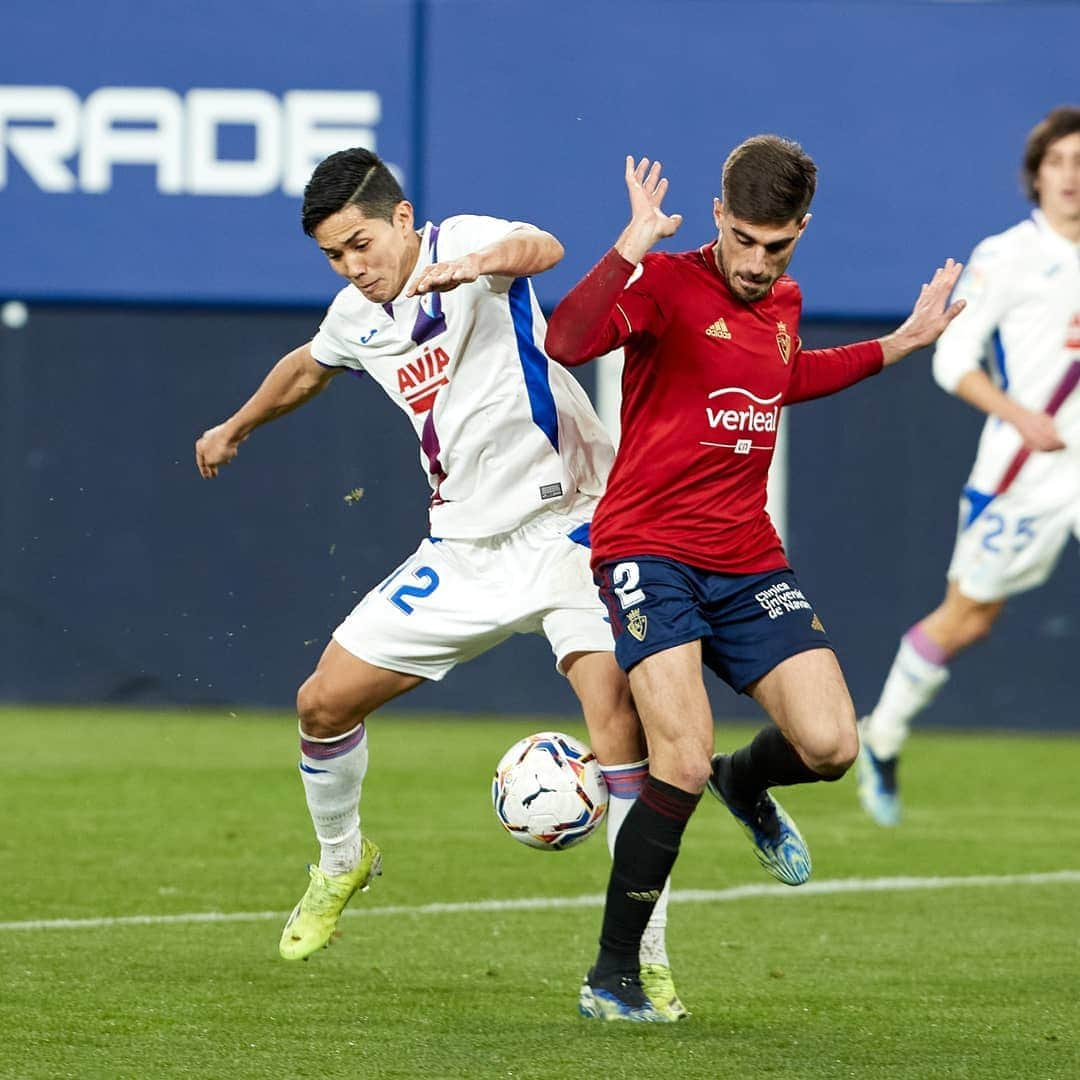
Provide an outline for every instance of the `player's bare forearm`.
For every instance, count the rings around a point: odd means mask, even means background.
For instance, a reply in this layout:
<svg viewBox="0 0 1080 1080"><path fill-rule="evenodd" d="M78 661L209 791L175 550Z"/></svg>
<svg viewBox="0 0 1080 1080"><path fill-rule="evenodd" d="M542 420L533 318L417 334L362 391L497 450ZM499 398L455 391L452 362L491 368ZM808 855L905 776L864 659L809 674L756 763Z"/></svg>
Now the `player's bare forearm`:
<svg viewBox="0 0 1080 1080"><path fill-rule="evenodd" d="M551 234L538 229L517 229L502 239L475 254L480 274L513 277L525 277L541 273L555 266L563 257L564 249L561 243Z"/></svg>
<svg viewBox="0 0 1080 1080"><path fill-rule="evenodd" d="M338 371L318 364L312 356L309 345L305 344L286 355L271 370L251 398L227 420L207 430L196 442L196 464L204 479L216 476L220 466L230 463L235 457L240 444L258 427L295 409L322 391Z"/></svg>
<svg viewBox="0 0 1080 1080"><path fill-rule="evenodd" d="M959 300L949 306L948 299L963 269L962 265L949 258L943 267L939 267L929 282L924 284L910 315L894 332L880 339L883 357L883 366L887 367L916 351L934 343L953 319L963 311L967 301Z"/></svg>
<svg viewBox="0 0 1080 1080"><path fill-rule="evenodd" d="M340 369L329 368L319 364L312 355L308 343L286 355L273 367L255 393L226 423L234 435L241 440L247 437L254 429L295 409L322 391Z"/></svg>
<svg viewBox="0 0 1080 1080"><path fill-rule="evenodd" d="M631 221L625 228L612 247L627 261L635 265L641 262L644 257L661 238L648 222Z"/></svg>
<svg viewBox="0 0 1080 1080"><path fill-rule="evenodd" d="M954 391L957 397L983 412L996 417L1015 427L1029 450L1048 452L1063 449L1065 445L1058 433L1053 419L1046 414L1026 408L995 385L986 373L979 368L966 373L957 384Z"/></svg>
<svg viewBox="0 0 1080 1080"><path fill-rule="evenodd" d="M957 397L983 412L1009 422L1016 416L1021 407L1012 399L995 385L986 373L979 368L966 373L956 385L954 392Z"/></svg>
<svg viewBox="0 0 1080 1080"><path fill-rule="evenodd" d="M450 291L462 284L473 282L483 275L494 275L514 278L531 276L548 270L561 260L564 250L560 242L551 234L535 228L530 227L516 229L495 243L454 260L436 263L426 268L406 292L407 296Z"/></svg>

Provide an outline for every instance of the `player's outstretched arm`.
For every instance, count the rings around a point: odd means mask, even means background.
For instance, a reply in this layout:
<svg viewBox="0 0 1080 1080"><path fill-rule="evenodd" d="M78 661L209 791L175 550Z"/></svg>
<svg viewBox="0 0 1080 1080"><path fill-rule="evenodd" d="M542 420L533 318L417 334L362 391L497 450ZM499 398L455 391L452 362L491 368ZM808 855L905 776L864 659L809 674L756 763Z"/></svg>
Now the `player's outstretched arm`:
<svg viewBox="0 0 1080 1080"><path fill-rule="evenodd" d="M624 343L633 332L624 313L616 317L614 313L619 298L639 263L658 240L673 235L681 225L682 217L678 214L666 215L661 208L668 186L660 163L644 158L637 162L628 155L624 172L631 209L631 220L614 245L558 305L549 320L545 346L549 357L566 366L574 366L606 353Z"/></svg>
<svg viewBox="0 0 1080 1080"><path fill-rule="evenodd" d="M648 157L636 162L628 154L625 166L625 177L632 218L615 244L615 250L629 262L636 265L659 240L674 235L683 221L680 214L665 214L661 207L669 185L668 179L662 176L662 165L657 161L650 164Z"/></svg>
<svg viewBox="0 0 1080 1080"><path fill-rule="evenodd" d="M215 477L220 467L229 463L236 457L239 446L255 428L291 411L319 393L340 370L319 365L312 355L308 343L285 355L271 370L251 398L232 416L222 423L205 431L195 444L196 465L203 478Z"/></svg>
<svg viewBox="0 0 1080 1080"><path fill-rule="evenodd" d="M943 267L938 268L929 283L924 283L910 316L892 333L880 339L883 355L883 366L889 366L910 354L935 342L949 324L966 307L966 301L958 300L950 305L948 301L963 268L961 264L949 258Z"/></svg>
<svg viewBox="0 0 1080 1080"><path fill-rule="evenodd" d="M987 374L980 369L965 373L956 386L954 392L958 397L985 413L993 415L1015 427L1023 440L1025 448L1031 451L1050 452L1062 450L1066 445L1061 438L1052 415L1026 408L994 384Z"/></svg>
<svg viewBox="0 0 1080 1080"><path fill-rule="evenodd" d="M406 291L407 296L436 292L448 292L462 284L475 281L483 275L497 275L514 278L531 276L548 270L561 260L564 250L560 242L551 234L535 228L515 228L505 237L486 247L455 260L435 263L428 267Z"/></svg>

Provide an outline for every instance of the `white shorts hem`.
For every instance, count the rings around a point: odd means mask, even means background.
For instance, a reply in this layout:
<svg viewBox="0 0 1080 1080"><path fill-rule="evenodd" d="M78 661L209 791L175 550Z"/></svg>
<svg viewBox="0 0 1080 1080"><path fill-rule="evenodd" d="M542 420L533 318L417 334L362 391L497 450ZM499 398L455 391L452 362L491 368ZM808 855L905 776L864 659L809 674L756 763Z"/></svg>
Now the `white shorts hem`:
<svg viewBox="0 0 1080 1080"><path fill-rule="evenodd" d="M373 666L399 674L416 676L435 682L441 681L456 665L457 661L436 665L425 665L394 657L380 656L368 650L361 651L340 638L335 631L332 639L351 655Z"/></svg>

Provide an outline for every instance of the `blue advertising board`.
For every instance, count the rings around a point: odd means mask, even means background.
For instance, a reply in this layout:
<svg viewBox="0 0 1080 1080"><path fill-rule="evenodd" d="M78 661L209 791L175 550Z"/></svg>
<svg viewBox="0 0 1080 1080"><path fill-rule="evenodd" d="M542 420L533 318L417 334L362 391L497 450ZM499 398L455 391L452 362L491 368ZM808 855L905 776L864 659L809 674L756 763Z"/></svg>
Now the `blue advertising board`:
<svg viewBox="0 0 1080 1080"><path fill-rule="evenodd" d="M6 256L0 263L0 296L37 299L285 304L322 303L336 290L335 279L299 225L300 194L314 164L341 146L365 145L377 150L408 182L414 167L411 138L414 71L411 62L414 7L394 0L369 0L349 8L319 0L301 5L273 1L221 4L198 0L180 6L113 1L91 5L14 0L5 7L0 49L0 214Z"/></svg>
<svg viewBox="0 0 1080 1080"><path fill-rule="evenodd" d="M976 241L1015 222L1030 212L1017 181L1027 131L1053 106L1078 99L1076 56L1080 33L1080 5L773 0L757 3L654 3L643 0L600 0L585 4L562 0L526 7L474 0L433 3L428 91L426 163L445 165L426 185L433 214L480 208L506 216L524 216L557 232L568 248L564 262L537 283L543 299L560 297L616 238L628 214L622 170L626 154L661 159L671 180L666 206L685 215L683 228L666 246L676 251L703 243L714 233L711 210L726 152L749 135L771 131L800 141L821 170L813 220L792 263L811 314L878 316L907 312L926 276L948 255L965 260Z"/></svg>
<svg viewBox="0 0 1080 1080"><path fill-rule="evenodd" d="M275 0L165 5L116 0L92 5L8 0L0 40L0 299L322 305L337 283L298 227L299 194L314 162L341 145L371 145L398 169L423 218L476 210L533 221L559 234L569 251L562 265L537 281L541 300L552 305L615 237L626 215L621 166L626 153L660 157L672 178L669 204L687 218L672 246L692 246L708 238L721 163L729 147L756 131L775 131L801 140L821 166L815 218L794 263L811 314L892 315L904 311L931 268L948 255L964 258L978 238L1012 223L1028 211L1016 181L1023 136L1050 107L1075 97L1075 53L1080 34L1080 5L1049 3L946 3L765 0L761 3L619 0L525 5L486 0L369 0L348 6Z"/></svg>

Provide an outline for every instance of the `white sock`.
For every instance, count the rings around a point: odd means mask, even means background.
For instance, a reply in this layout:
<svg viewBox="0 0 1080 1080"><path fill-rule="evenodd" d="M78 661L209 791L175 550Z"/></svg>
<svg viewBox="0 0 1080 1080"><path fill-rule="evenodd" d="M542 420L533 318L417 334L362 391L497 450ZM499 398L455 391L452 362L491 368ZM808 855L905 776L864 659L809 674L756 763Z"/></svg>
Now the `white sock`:
<svg viewBox="0 0 1080 1080"><path fill-rule="evenodd" d="M319 869L330 875L339 875L355 868L359 860L361 841L358 805L363 781L368 765L368 754L365 727L363 721L348 733L329 739L315 739L300 731L301 754L299 766L309 810L320 845Z"/></svg>
<svg viewBox="0 0 1080 1080"><path fill-rule="evenodd" d="M601 767L609 789L609 800L607 818L607 840L609 851L613 857L616 838L620 828L640 792L648 773L648 762L646 760L629 764ZM640 964L655 964L670 966L666 948L666 929L670 879L665 884L644 932L640 946L639 959Z"/></svg>
<svg viewBox="0 0 1080 1080"><path fill-rule="evenodd" d="M862 737L876 758L889 759L897 756L908 736L912 719L932 702L949 677L948 668L920 654L908 633L902 639L876 707L863 726Z"/></svg>

